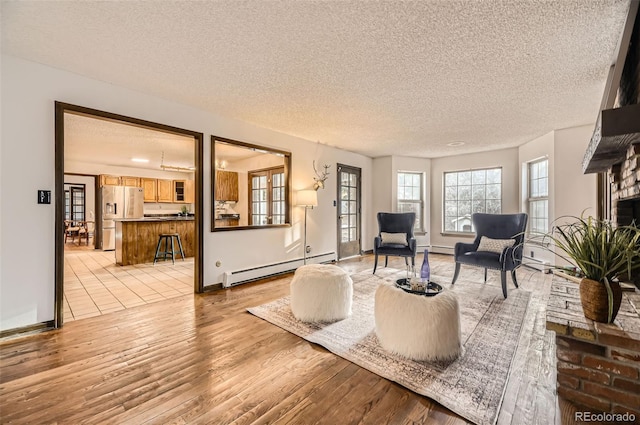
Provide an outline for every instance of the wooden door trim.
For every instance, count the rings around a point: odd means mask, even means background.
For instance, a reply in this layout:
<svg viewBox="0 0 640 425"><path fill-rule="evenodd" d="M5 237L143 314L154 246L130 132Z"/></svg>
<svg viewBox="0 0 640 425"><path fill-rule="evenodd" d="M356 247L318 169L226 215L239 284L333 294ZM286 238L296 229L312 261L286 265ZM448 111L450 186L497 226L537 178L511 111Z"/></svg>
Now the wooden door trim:
<svg viewBox="0 0 640 425"><path fill-rule="evenodd" d="M203 178L204 138L202 133L126 116L76 105L55 101L55 145L54 168L55 179L54 183L55 195L55 255L54 277L55 281L54 292L54 327L59 329L63 324L64 286L64 225L63 221L64 213L64 113L71 113L78 114L105 120L124 122L141 127L181 135L189 136L194 138L195 161L195 240L194 271L194 293L204 293L204 263L203 259L204 227ZM96 213L96 224L98 218Z"/></svg>

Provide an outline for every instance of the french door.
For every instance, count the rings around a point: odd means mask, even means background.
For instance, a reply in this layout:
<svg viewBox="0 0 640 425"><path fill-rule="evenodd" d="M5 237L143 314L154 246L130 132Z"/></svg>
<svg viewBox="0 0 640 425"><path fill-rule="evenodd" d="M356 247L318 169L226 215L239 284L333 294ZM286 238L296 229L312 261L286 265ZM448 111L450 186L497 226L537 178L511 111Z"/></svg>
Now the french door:
<svg viewBox="0 0 640 425"><path fill-rule="evenodd" d="M65 220L78 221L85 221L85 185L78 186L66 185L64 193L65 197Z"/></svg>
<svg viewBox="0 0 640 425"><path fill-rule="evenodd" d="M338 177L337 198L339 199L337 207L338 251L338 260L349 257L361 254L361 169L359 168L338 164L337 167Z"/></svg>

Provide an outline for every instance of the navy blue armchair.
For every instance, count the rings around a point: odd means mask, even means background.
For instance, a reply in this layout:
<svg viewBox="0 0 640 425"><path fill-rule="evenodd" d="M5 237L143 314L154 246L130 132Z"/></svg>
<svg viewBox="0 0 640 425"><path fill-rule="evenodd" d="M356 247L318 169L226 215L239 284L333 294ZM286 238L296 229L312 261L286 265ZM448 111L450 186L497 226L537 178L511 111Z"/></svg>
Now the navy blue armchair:
<svg viewBox="0 0 640 425"><path fill-rule="evenodd" d="M378 262L378 255L385 255L385 267L387 266L388 260L388 256L399 256L405 258L405 262L408 266L408 258L411 258L412 264L415 267L416 245L416 241L414 237L413 231L415 223L415 212L401 213L394 213L378 212L377 217L379 233L374 240L374 251L375 259L373 273L375 274Z"/></svg>
<svg viewBox="0 0 640 425"><path fill-rule="evenodd" d="M503 296L507 299L506 272L510 271L513 282L517 289L516 269L522 264L522 257L524 234L527 223L528 215L524 213L514 214L495 214L473 213L472 220L476 233L476 237L473 243L456 243L454 250L455 269L452 284L457 280L461 264L475 266L484 268L484 280L487 281L487 269L500 270Z"/></svg>

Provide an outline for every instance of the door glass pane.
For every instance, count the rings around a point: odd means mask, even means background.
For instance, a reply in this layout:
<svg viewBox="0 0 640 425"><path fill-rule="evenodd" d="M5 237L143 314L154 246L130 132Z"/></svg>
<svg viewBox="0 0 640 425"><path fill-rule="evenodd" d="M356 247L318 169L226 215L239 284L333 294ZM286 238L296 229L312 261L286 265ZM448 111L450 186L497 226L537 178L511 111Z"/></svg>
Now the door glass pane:
<svg viewBox="0 0 640 425"><path fill-rule="evenodd" d="M349 174L345 172L341 172L340 175L340 179L341 185L345 186L349 185Z"/></svg>

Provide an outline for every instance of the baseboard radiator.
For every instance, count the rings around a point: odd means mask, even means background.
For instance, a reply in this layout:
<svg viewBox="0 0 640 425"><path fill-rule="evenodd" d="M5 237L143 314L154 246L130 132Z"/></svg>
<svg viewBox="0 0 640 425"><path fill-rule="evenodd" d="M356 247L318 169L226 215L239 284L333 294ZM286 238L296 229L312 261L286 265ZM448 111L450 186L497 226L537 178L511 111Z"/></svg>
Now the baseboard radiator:
<svg viewBox="0 0 640 425"><path fill-rule="evenodd" d="M548 261L528 256L523 256L522 265L540 271L544 273L551 273L551 267Z"/></svg>
<svg viewBox="0 0 640 425"><path fill-rule="evenodd" d="M431 246L430 252L434 253L435 254L444 254L453 255L454 251L454 247L450 246L432 245Z"/></svg>
<svg viewBox="0 0 640 425"><path fill-rule="evenodd" d="M228 271L224 273L222 287L226 288L237 285L290 272L296 269L300 266L304 264L304 260L301 258L291 260L234 271ZM307 264L317 264L333 262L336 260L336 252L325 253L307 257Z"/></svg>

